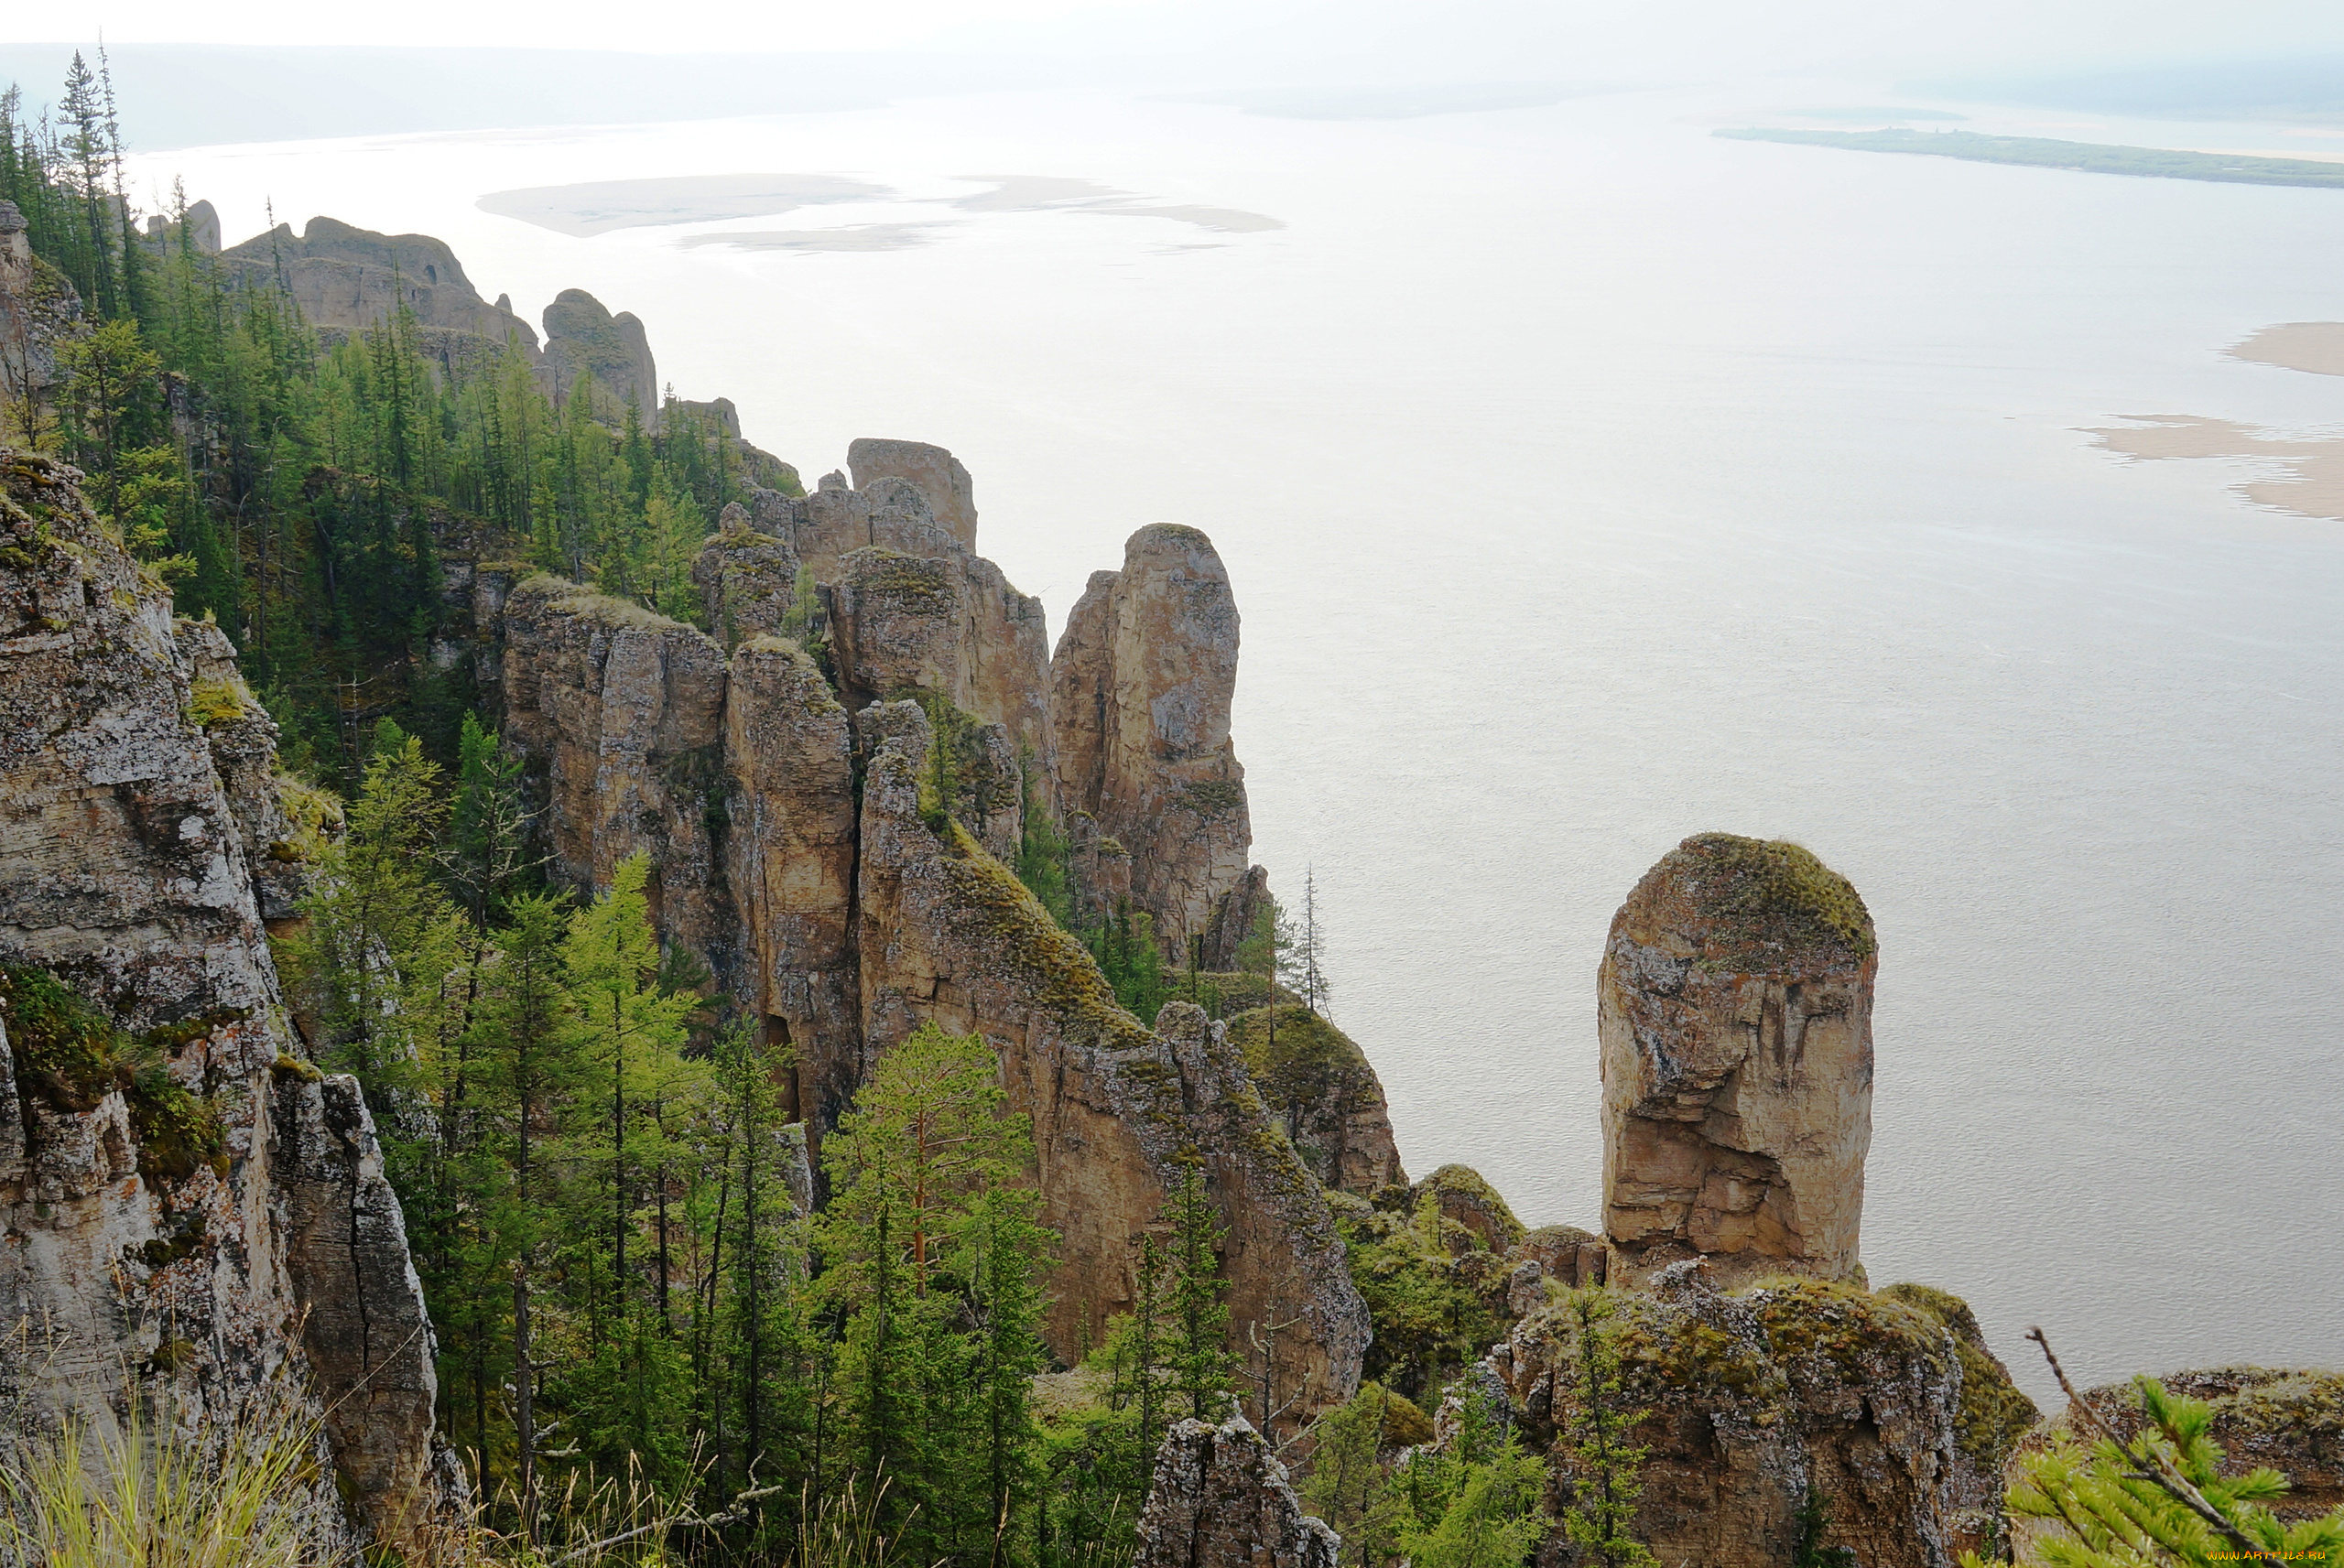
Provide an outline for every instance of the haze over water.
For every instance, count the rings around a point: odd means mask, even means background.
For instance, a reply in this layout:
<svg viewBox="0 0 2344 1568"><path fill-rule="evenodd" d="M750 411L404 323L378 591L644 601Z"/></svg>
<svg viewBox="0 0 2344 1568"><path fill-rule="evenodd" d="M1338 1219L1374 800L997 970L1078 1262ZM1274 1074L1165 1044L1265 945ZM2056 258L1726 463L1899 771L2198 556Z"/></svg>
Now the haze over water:
<svg viewBox="0 0 2344 1568"><path fill-rule="evenodd" d="M2190 413L2302 431L2344 421L2344 381L2222 359L2219 351L2266 323L2344 318L2344 191L2133 179L1711 139L1789 101L1877 103L1780 81L1726 93L1592 97L1540 108L1394 121L1305 121L1106 95L1015 93L757 121L193 150L143 161L221 206L231 240L310 213L448 239L485 297L509 290L524 317L571 285L645 319L662 373L686 397L732 396L749 437L816 479L862 434L949 445L975 473L982 550L1062 616L1133 528L1157 520L1205 527L1229 563L1245 624L1237 725L1261 859L1291 907L1316 866L1340 1022L1378 1065L1411 1173L1461 1160L1491 1177L1527 1221L1598 1225L1601 1168L1594 977L1610 916L1643 871L1682 836L1710 828L1800 840L1855 881L1881 931L1878 1069L1863 1250L1872 1281L1919 1278L1965 1295L2023 1382L2045 1389L2022 1332L2039 1321L2086 1379L2230 1361L2344 1364L2344 526L2247 506L2244 464L2120 462L2080 432L2125 414ZM589 180L760 170L850 176L899 198L577 239L475 209L485 192ZM1250 233L1099 211L973 211L974 176L1048 176L1283 222ZM2260 128L2117 125L2048 114L1973 126L2073 139L2344 155L2344 146ZM679 239L855 227L881 251L746 250Z"/></svg>

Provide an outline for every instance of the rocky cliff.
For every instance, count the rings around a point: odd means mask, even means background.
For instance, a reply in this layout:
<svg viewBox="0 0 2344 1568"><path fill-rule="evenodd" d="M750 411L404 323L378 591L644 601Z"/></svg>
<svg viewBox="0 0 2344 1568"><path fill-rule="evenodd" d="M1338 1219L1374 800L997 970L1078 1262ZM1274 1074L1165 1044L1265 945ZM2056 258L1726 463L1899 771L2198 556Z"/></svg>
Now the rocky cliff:
<svg viewBox="0 0 2344 1568"><path fill-rule="evenodd" d="M645 326L632 312L611 313L594 296L580 288L563 289L544 310L543 373L557 404L576 394L582 376L600 418L618 423L632 406L647 430L657 427L661 405L661 391Z"/></svg>
<svg viewBox="0 0 2344 1568"><path fill-rule="evenodd" d="M433 1444L433 1347L398 1211L353 1080L323 1077L298 1059L265 940L255 868L284 861L280 808L267 799L274 729L240 681L221 671L216 631L173 622L168 593L136 566L87 509L70 468L14 451L0 455L0 1318L35 1340L16 1375L37 1420L114 1421L129 1401L169 1391L183 1410L222 1416L281 1373L305 1387L364 1532L404 1549L453 1501L462 1483Z"/></svg>
<svg viewBox="0 0 2344 1568"><path fill-rule="evenodd" d="M1167 953L1186 963L1188 941L1231 926L1225 907L1247 887L1251 829L1243 778L1228 730L1239 646L1239 620L1225 568L1207 535L1192 527L1156 524L1131 535L1121 571L1094 573L1067 622L1050 666L1060 802L1089 816L1130 855L1130 899L1151 914ZM1225 968L1228 957L1213 955L1207 963Z"/></svg>
<svg viewBox="0 0 2344 1568"><path fill-rule="evenodd" d="M914 479L881 472L855 490L834 476L805 498L760 492L752 509L728 508L693 574L715 637L548 578L506 587L496 572L475 572L474 624L502 633L480 667L496 672L506 740L526 756L555 869L574 886L602 887L626 854L652 852L654 916L664 936L704 958L723 992L753 1010L767 1042L788 1046L789 1092L817 1146L881 1052L925 1018L993 1041L1015 1107L1033 1117L1046 1220L1065 1238L1047 1337L1070 1360L1132 1300L1134 1244L1186 1162L1199 1162L1224 1220L1234 1334L1250 1323L1286 1322L1274 1377L1310 1405L1354 1388L1368 1327L1318 1184L1261 1099L1243 1048L1192 1007L1167 1008L1154 1030L1119 1008L1092 960L1005 868L1019 854L1026 796L1047 811L1058 738L1041 608L940 523ZM1332 1119L1310 1148L1333 1178L1366 1183L1397 1173L1381 1091L1353 1047L1341 1083L1321 1086L1309 1114ZM1169 698L1231 768L1224 679ZM858 443L859 464L912 453L950 482L949 454L906 443ZM1160 669L1180 663L1168 643L1201 623L1167 621L1136 634Z"/></svg>
<svg viewBox="0 0 2344 1568"><path fill-rule="evenodd" d="M14 202L0 199L0 442L23 441L44 423L43 410L61 380L58 357L60 347L81 330L81 301L64 276L32 254L26 220Z"/></svg>
<svg viewBox="0 0 2344 1568"><path fill-rule="evenodd" d="M494 354L511 342L534 365L539 359L537 333L507 307L483 301L448 244L429 235L383 235L320 215L311 218L299 234L286 223L220 253L231 274L248 287L282 286L311 326L351 332L382 324L404 304L424 332L424 348L431 356L449 362Z"/></svg>
<svg viewBox="0 0 2344 1568"><path fill-rule="evenodd" d="M1872 1003L1878 958L1872 920L1852 887L1800 847L1718 833L1689 837L1644 877L1613 921L1598 979L1605 1150L1605 1227L1615 1251L1613 1279L1632 1281L1672 1262L1702 1256L1731 1283L1786 1271L1838 1280L1855 1273L1872 1083Z"/></svg>

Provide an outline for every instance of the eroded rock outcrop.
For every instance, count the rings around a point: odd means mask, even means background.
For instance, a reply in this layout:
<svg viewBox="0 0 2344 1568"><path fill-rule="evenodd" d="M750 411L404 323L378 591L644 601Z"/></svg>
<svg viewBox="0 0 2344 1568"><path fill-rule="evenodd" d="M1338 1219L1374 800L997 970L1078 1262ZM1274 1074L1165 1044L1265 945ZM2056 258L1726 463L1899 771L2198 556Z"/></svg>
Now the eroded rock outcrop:
<svg viewBox="0 0 2344 1568"><path fill-rule="evenodd" d="M1873 1067L1871 1020L1877 958L1872 922L1852 887L1802 848L1720 834L1690 837L1644 876L1613 921L1599 978L1605 1149L1605 1227L1616 1254L1612 1278L1633 1281L1670 1262L1703 1256L1726 1283L1786 1271L1841 1280L1856 1271Z"/></svg>
<svg viewBox="0 0 2344 1568"><path fill-rule="evenodd" d="M640 851L651 855L653 875L646 888L658 930L707 962L726 990L738 989L739 915L727 886L718 838L724 822L726 660L722 648L691 627L550 577L537 576L517 584L504 605L501 666L506 738L528 755L557 873L575 886L605 892L619 862Z"/></svg>
<svg viewBox="0 0 2344 1568"><path fill-rule="evenodd" d="M2002 1461L2016 1435L1997 1411L2017 1396L1995 1362L1991 1379L1967 1378L1954 1329L1925 1304L1814 1281L1728 1295L1711 1289L1698 1260L1666 1269L1649 1293L1615 1294L1610 1323L1623 1379L1619 1406L1647 1412L1626 1440L1649 1448L1633 1533L1664 1563L1694 1562L1714 1568L1767 1568L1791 1560L1798 1537L1797 1514L1812 1487L1829 1507L1828 1544L1849 1548L1867 1568L1946 1568L1985 1526L1968 1500ZM1565 1444L1585 1395L1579 1326L1567 1303L1526 1317L1483 1365L1506 1400L1506 1414L1535 1450L1550 1452L1551 1507L1559 1511L1579 1482ZM1540 1563L1555 1568L1571 1560L1559 1530L1540 1549Z"/></svg>
<svg viewBox="0 0 2344 1568"><path fill-rule="evenodd" d="M173 622L168 593L125 555L87 510L70 468L20 453L0 451L0 952L5 1090L0 1094L0 1324L35 1341L12 1372L34 1420L114 1422L127 1400L168 1389L183 1411L220 1417L281 1375L306 1388L310 1411L368 1410L365 1430L329 1423L331 1456L374 1540L402 1549L461 1485L437 1459L432 1431L433 1348L400 1224L353 1082L323 1079L295 1058L253 881L255 836L283 820L256 793L268 789L275 762L266 716L218 672L217 633ZM306 1140L298 1159L279 1152L332 1099L331 1141ZM351 1337L342 1311L353 1302L397 1336Z"/></svg>
<svg viewBox="0 0 2344 1568"><path fill-rule="evenodd" d="M617 422L632 406L646 429L657 429L661 406L660 388L645 326L631 311L613 315L595 297L581 288L562 290L544 310L543 372L557 404L577 394L581 378L585 378L598 417Z"/></svg>
<svg viewBox="0 0 2344 1568"><path fill-rule="evenodd" d="M1272 1125L1235 1045L1193 1005L1168 1003L1151 1032L1121 1009L1080 944L1058 926L1016 879L955 823L939 835L921 816L917 762L928 745L925 719L904 703L865 769L858 914L867 1051L876 1054L928 1018L952 1031L982 1033L999 1050L1012 1108L1032 1117L1046 1222L1062 1235L1047 1339L1069 1360L1134 1299L1136 1239L1151 1223L1184 1158L1197 1158L1227 1229L1224 1254L1234 1332L1250 1323L1291 1323L1278 1340L1278 1401L1308 1390L1297 1409L1347 1397L1356 1385L1369 1325L1318 1185Z"/></svg>
<svg viewBox="0 0 2344 1568"><path fill-rule="evenodd" d="M1338 1568L1341 1541L1323 1521L1304 1513L1285 1469L1255 1430L1241 1418L1219 1426L1188 1418L1170 1428L1156 1455L1155 1479L1139 1524L1136 1568Z"/></svg>
<svg viewBox="0 0 2344 1568"><path fill-rule="evenodd" d="M1251 828L1243 777L1229 734L1238 651L1239 620L1225 569L1207 535L1192 527L1155 524L1131 535L1121 571L1095 573L1069 617L1051 665L1060 804L1087 813L1131 855L1131 898L1151 914L1167 952L1185 962L1188 939L1228 926L1223 903L1247 884Z"/></svg>
<svg viewBox="0 0 2344 1568"><path fill-rule="evenodd" d="M488 362L510 342L534 364L538 361L537 333L522 319L483 299L447 243L426 234L390 235L363 230L322 215L311 218L298 235L288 222L220 253L229 275L249 287L284 287L311 326L347 332L380 326L405 305L424 330L422 348L442 362Z"/></svg>
<svg viewBox="0 0 2344 1568"><path fill-rule="evenodd" d="M856 490L868 491L875 481L887 477L908 481L920 492L936 521L969 550L974 550L977 527L971 477L964 465L947 449L920 442L886 438L860 438L851 443L847 459Z"/></svg>
<svg viewBox="0 0 2344 1568"><path fill-rule="evenodd" d="M1394 1183L1405 1184L1380 1080L1360 1047L1329 1020L1300 1005L1283 1004L1243 1013L1229 1022L1230 1037L1245 1057L1258 1091L1315 1177L1324 1185L1366 1195Z"/></svg>

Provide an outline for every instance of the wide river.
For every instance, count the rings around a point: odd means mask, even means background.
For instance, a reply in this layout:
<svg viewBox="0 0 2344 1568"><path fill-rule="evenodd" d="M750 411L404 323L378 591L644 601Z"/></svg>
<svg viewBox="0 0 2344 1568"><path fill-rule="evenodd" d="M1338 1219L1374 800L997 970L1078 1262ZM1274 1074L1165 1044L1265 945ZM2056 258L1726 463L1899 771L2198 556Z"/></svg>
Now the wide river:
<svg viewBox="0 0 2344 1568"><path fill-rule="evenodd" d="M732 396L751 438L817 476L865 433L947 444L974 470L985 550L1059 618L1134 526L1165 519L1205 527L1230 564L1245 624L1237 723L1262 859L1290 904L1315 867L1340 1022L1378 1065L1410 1171L1468 1162L1531 1222L1597 1223L1601 1169L1594 978L1609 918L1642 872L1682 836L1709 828L1798 839L1853 879L1881 931L1877 1084L1863 1248L1872 1280L1924 1279L1964 1294L2030 1389L2047 1383L2020 1336L2039 1322L2089 1380L2185 1365L2344 1363L2344 525L2249 506L2243 462L2126 462L2081 432L2130 413L2204 415L2303 433L2344 418L2344 381L2225 359L2219 351L2266 323L2344 317L2344 191L2124 178L1713 139L1707 131L1833 89L1775 82L1733 93L1626 95L1410 120L1302 120L1107 94L1016 93L712 124L194 149L141 163L220 205L232 239L313 213L448 239L485 296L509 290L525 317L571 285L646 319L663 375L687 397ZM571 234L476 209L484 193L590 180L770 172L849 177L883 192L784 214ZM2047 114L1980 125L2078 139L2344 155L2344 143L2253 128L2113 125Z"/></svg>

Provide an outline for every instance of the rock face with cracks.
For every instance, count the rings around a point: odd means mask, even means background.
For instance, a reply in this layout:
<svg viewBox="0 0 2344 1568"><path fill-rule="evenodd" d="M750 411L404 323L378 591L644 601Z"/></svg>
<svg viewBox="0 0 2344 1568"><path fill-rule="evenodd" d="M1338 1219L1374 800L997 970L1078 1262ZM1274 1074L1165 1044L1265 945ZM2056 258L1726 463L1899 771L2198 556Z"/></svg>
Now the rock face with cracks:
<svg viewBox="0 0 2344 1568"><path fill-rule="evenodd" d="M304 1386L308 1411L328 1418L325 1454L354 1502L346 1530L402 1552L461 1499L461 1480L434 1444L434 1348L398 1215L354 1081L320 1077L294 1057L253 873L283 812L259 796L274 778L273 726L222 669L217 632L172 621L168 593L137 567L89 512L70 468L15 451L0 455L0 965L8 965L0 1026L0 1324L25 1336L4 1378L32 1425L116 1422L128 1398L169 1392L183 1411L224 1417L281 1379ZM143 1035L161 1071L131 1073L119 1035ZM320 1483L320 1517L344 1515L331 1484Z"/></svg>
<svg viewBox="0 0 2344 1568"><path fill-rule="evenodd" d="M1644 877L1613 921L1599 976L1605 1152L1605 1228L1615 1253L1613 1281L1632 1282L1669 1263L1701 1256L1730 1283L1784 1271L1841 1280L1856 1271L1873 1067L1871 1022L1877 959L1872 923L1855 890L1806 850L1788 844L1709 833L1687 838Z"/></svg>
<svg viewBox="0 0 2344 1568"><path fill-rule="evenodd" d="M1088 814L1131 854L1131 900L1152 915L1167 953L1185 962L1188 941L1231 926L1223 905L1247 887L1251 829L1243 777L1229 737L1239 642L1239 620L1225 568L1207 535L1192 527L1154 524L1129 537L1121 571L1095 573L1067 622L1051 665L1060 803Z"/></svg>
<svg viewBox="0 0 2344 1568"><path fill-rule="evenodd" d="M1136 1568L1338 1568L1341 1541L1322 1520L1305 1515L1283 1466L1252 1426L1240 1418L1221 1426L1188 1418L1170 1427L1157 1453L1154 1482L1139 1524Z"/></svg>
<svg viewBox="0 0 2344 1568"><path fill-rule="evenodd" d="M861 438L851 443L848 459L856 490L868 490L878 478L893 478L909 482L922 493L935 520L968 549L974 549L977 520L970 472L948 449L923 443L900 439Z"/></svg>
<svg viewBox="0 0 2344 1568"><path fill-rule="evenodd" d="M1122 1010L1092 959L1005 868L1019 853L1026 802L1051 810L1058 737L1041 608L937 521L914 478L880 471L853 490L834 475L804 499L763 491L723 514L694 572L718 639L566 582L474 571L472 620L491 634L474 667L496 672L505 741L526 754L558 877L599 891L621 858L640 849L654 855L653 914L663 937L700 957L771 1044L788 1046L787 1095L815 1152L883 1052L925 1019L993 1042L1015 1105L1033 1118L1047 1221L1064 1237L1047 1336L1055 1354L1072 1360L1134 1297L1137 1241L1186 1163L1197 1163L1225 1226L1234 1337L1253 1324L1279 1323L1273 1379L1289 1422L1356 1387L1368 1326L1318 1183L1264 1106L1241 1047L1194 1007L1168 1007L1154 1031ZM1353 1071L1313 1100L1329 1176L1365 1184L1395 1170L1380 1091ZM1157 693L1179 735L1214 735L1202 765L1232 773L1224 671L1193 690ZM1199 657L1234 659L1233 625L1213 619L1215 561L1197 616L1135 633L1159 672L1181 663L1166 638L1221 638ZM1084 813L1067 816L1080 867L1119 868L1133 862ZM943 768L932 746L937 720L946 725ZM1132 793L1177 803L1178 790ZM1160 575L1143 551L1142 583Z"/></svg>
<svg viewBox="0 0 2344 1568"><path fill-rule="evenodd" d="M866 1052L875 1055L928 1018L951 1032L982 1033L999 1052L1011 1108L1032 1118L1045 1221L1063 1237L1046 1337L1069 1361L1083 1344L1099 1344L1107 1317L1130 1309L1135 1292L1136 1245L1187 1161L1195 1162L1221 1215L1233 1334L1252 1324L1290 1324L1277 1338L1275 1400L1308 1409L1352 1392L1369 1334L1365 1308L1345 1269L1340 1242L1318 1186L1269 1119L1235 1046L1197 1007L1167 1003L1152 1032L1120 1008L1080 943L1058 927L1024 886L956 823L940 835L921 818L916 759L927 746L926 720L912 704L900 704L864 772L858 908Z"/></svg>
<svg viewBox="0 0 2344 1568"><path fill-rule="evenodd" d="M1703 1263L1689 1260L1663 1270L1648 1292L1614 1294L1609 1323L1622 1379L1616 1407L1645 1412L1623 1440L1649 1449L1633 1533L1663 1563L1693 1562L1709 1568L1770 1568L1791 1560L1798 1536L1797 1516L1812 1487L1829 1512L1825 1544L1848 1548L1866 1568L1948 1568L1962 1550L1981 1546L1993 1515L1974 1506L1980 1481L1997 1471L2016 1434L1974 1415L2017 1395L1996 1361L1970 1379L1956 1328L1927 1303L1816 1281L1789 1281L1731 1296L1710 1288ZM1534 1451L1549 1454L1549 1507L1558 1513L1583 1482L1568 1448L1587 1405L1579 1324L1567 1302L1525 1317L1483 1364L1482 1388L1504 1400L1504 1413ZM1541 1568L1561 1568L1572 1559L1558 1530L1540 1549Z"/></svg>

